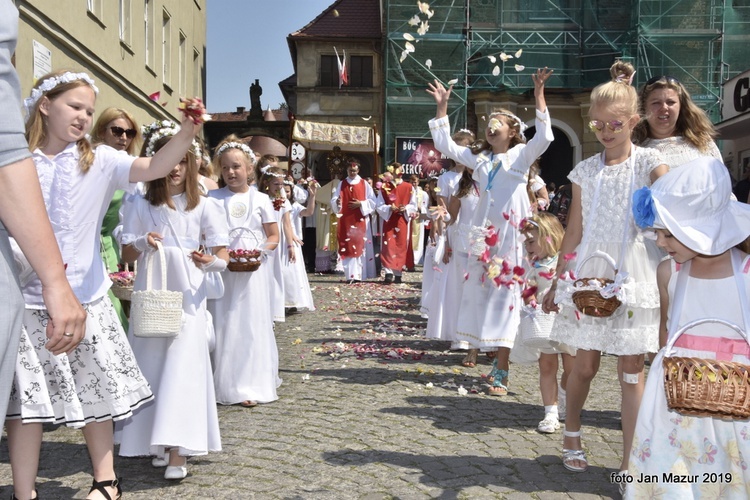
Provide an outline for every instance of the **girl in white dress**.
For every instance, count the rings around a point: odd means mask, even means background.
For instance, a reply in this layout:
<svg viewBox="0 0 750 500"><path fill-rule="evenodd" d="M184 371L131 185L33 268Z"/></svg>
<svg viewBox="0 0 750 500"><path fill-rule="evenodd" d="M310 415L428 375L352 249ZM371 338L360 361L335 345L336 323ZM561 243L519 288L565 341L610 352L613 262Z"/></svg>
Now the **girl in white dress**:
<svg viewBox="0 0 750 500"><path fill-rule="evenodd" d="M227 265L228 227L222 209L215 200L201 196L196 173L197 169L193 152L189 151L167 177L146 183L145 195L128 200L123 210L123 258L129 262L139 258L138 267L143 270L147 269L145 258L156 248L156 240L161 241L166 258L166 289L183 292L183 324L178 336L171 338L148 338L136 336L131 322L130 341L137 360L156 397L154 402L139 409L130 421L118 427L121 456L155 456L153 466L167 466L164 477L168 479L183 479L187 474L186 457L205 455L210 451L220 451L221 447L213 379L209 354L208 321L204 281L207 273L224 271ZM165 129L162 134L156 133L150 138L151 152L167 147L174 140L171 129ZM133 290L145 290L146 272L138 272ZM163 287L160 274L155 272L151 277L154 290ZM214 255L197 252L202 240Z"/></svg>
<svg viewBox="0 0 750 500"><path fill-rule="evenodd" d="M223 297L209 303L216 328L216 343L213 353L214 380L217 403L222 404L238 404L249 408L259 403L268 403L278 399L276 391L282 381L278 373L278 350L275 340L269 286L271 282L271 268L267 265L268 255L276 251L279 239L278 223L269 196L248 186L248 176L254 176L252 165L253 151L234 136L230 136L217 146L214 162L221 175L222 189L211 191L209 197L217 199L222 204L230 231L229 250L259 250L263 252L261 265L255 272L222 272L225 289Z"/></svg>
<svg viewBox="0 0 750 500"><path fill-rule="evenodd" d="M750 347L746 339L730 327L713 321L682 330L691 322L704 319L722 320L737 326L747 335L750 331L750 275L747 271L750 261L746 253L736 248L750 233L750 205L730 200L731 182L726 167L716 159L704 157L688 163L662 177L649 188L644 188L636 193L633 210L636 221L642 228L655 227L658 245L673 257L658 264L657 275L661 304L659 339L660 350L649 372L633 438L628 481L620 483L626 486L626 498L658 498L669 499L702 498L745 499L750 498L750 471L747 466L750 455L750 423L748 419L729 419L684 415L668 408L665 391L663 360L665 356L689 357L750 365ZM687 477L690 481L679 483L669 477Z"/></svg>
<svg viewBox="0 0 750 500"><path fill-rule="evenodd" d="M100 233L104 215L116 189L132 191L138 182L165 176L184 154L200 127L185 118L181 132L170 146L152 158L137 158L102 144L92 151L86 136L92 125L97 89L88 74L59 71L41 77L25 102L28 114L26 129L48 213L65 263L68 280L88 315L85 337L74 350L56 356L45 348L49 315L44 305L40 281L33 275L22 284L26 309L14 384L6 421L15 497L33 499L42 437L42 422L61 423L82 429L94 468L94 481L88 498L120 497L121 486L114 472L114 446L111 422L130 417L135 409L153 398L151 389L139 369L117 315L107 294L111 284L100 256Z"/></svg>
<svg viewBox="0 0 750 500"><path fill-rule="evenodd" d="M472 225L485 230L490 225L494 227L494 236L485 238L488 242L479 259L472 255L468 258L468 278L465 283L457 326L457 340L468 342L472 347L486 350L498 349L489 394L500 396L507 394L510 349L514 343L520 319L521 294L520 287L497 282L504 280L508 283L517 281L510 275L522 264L524 255L517 223L530 214L530 205L526 189L526 175L530 166L547 148L553 139L551 123L544 95L544 84L553 71L538 69L533 76L536 107L536 135L526 144L522 134L523 122L510 111L504 110L492 114L486 132L486 140L476 148L480 151L456 145L451 139L447 108L452 87L446 90L437 80L427 89L437 103L436 118L430 120L430 128L436 148L449 157L473 170L473 178L478 181L481 197ZM504 264L502 274L494 275L500 261ZM477 244L485 243L478 239Z"/></svg>
<svg viewBox="0 0 750 500"><path fill-rule="evenodd" d="M638 233L630 215L629 204L634 190L650 183L668 170L655 150L635 147L630 140L632 129L639 120L637 94L629 82L635 70L629 63L618 61L611 68L613 80L598 86L592 91L589 126L604 147L604 151L579 163L568 176L572 183L573 196L568 215L568 222L553 283L543 302L544 312L560 311L554 323L552 339L577 349L576 359L568 381L566 396L567 410L563 450L563 465L571 471L584 472L588 465L581 443L581 414L591 382L599 367L602 352L618 356L618 373L622 394L623 456L620 471L627 471L632 434L643 390L644 353L657 351L658 303L655 271L661 255L655 244ZM579 313L572 301L573 279L560 280L569 261L578 262L573 272L576 277L611 277L614 273L613 267L629 275L620 291L624 302L610 317L598 317ZM601 259L589 258L598 255L606 256Z"/></svg>
<svg viewBox="0 0 750 500"><path fill-rule="evenodd" d="M291 178L287 177L284 181L283 187L285 195L291 207L288 212L294 236L295 261L292 265L288 265L285 269L285 303L287 308L293 308L297 311L315 311L314 303L302 255L303 236L302 231L302 218L314 214L315 207L313 203L306 207L297 202L294 189L295 185ZM311 182L307 187L314 200L317 189L317 182Z"/></svg>
<svg viewBox="0 0 750 500"><path fill-rule="evenodd" d="M522 312L522 325L526 326L534 317L539 318L541 325L548 325L554 320L541 310L541 301L551 286L558 259L558 252L564 236L564 229L556 216L546 212L540 212L522 222L520 229L525 238L524 243L528 257L528 270L525 275L525 286L523 294L524 306ZM528 346L518 339L511 352L511 361L516 362L513 356L537 361L539 369L539 383L544 409L544 419L538 423L537 431L543 433L552 433L560 428L560 421L565 419L565 392L568 376L574 363L574 352L569 347L550 340L541 345ZM561 362L563 369L558 388L557 374ZM550 334L551 328L545 333Z"/></svg>

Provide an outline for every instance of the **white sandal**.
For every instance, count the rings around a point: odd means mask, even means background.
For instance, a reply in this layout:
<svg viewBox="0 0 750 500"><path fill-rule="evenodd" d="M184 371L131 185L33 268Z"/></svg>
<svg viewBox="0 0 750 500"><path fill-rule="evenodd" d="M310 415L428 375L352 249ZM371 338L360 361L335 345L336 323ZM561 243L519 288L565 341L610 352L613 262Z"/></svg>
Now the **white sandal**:
<svg viewBox="0 0 750 500"><path fill-rule="evenodd" d="M625 496L628 482L627 484L626 476L628 476L628 470L621 470L615 474L621 479L617 481L620 494L623 499Z"/></svg>
<svg viewBox="0 0 750 500"><path fill-rule="evenodd" d="M586 472L588 465L584 449L576 450L562 448L562 458L563 466L570 471L575 472ZM563 433L563 437L581 437L581 431L568 431L564 428ZM579 461L584 462L585 465L581 467L577 467L570 464L571 461Z"/></svg>

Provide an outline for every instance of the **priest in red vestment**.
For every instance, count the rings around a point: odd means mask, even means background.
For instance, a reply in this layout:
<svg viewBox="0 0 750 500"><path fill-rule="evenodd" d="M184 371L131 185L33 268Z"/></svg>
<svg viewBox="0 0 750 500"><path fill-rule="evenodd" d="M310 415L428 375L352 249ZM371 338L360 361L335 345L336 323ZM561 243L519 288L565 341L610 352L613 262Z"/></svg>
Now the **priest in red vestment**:
<svg viewBox="0 0 750 500"><path fill-rule="evenodd" d="M342 180L332 195L331 206L337 208L338 223L337 227L338 249L344 271L345 279L348 283L354 283L362 280L365 267L365 247L367 243L368 224L367 220L370 214L375 210L376 199L371 186L358 175L360 166L359 161L351 157L347 162L347 177Z"/></svg>
<svg viewBox="0 0 750 500"><path fill-rule="evenodd" d="M417 213L416 192L411 183L401 180L401 164L395 163L390 166L384 176L377 203L377 211L383 221L381 252L381 262L385 273L384 284L402 283L402 270L406 263L409 249L410 229L410 221Z"/></svg>

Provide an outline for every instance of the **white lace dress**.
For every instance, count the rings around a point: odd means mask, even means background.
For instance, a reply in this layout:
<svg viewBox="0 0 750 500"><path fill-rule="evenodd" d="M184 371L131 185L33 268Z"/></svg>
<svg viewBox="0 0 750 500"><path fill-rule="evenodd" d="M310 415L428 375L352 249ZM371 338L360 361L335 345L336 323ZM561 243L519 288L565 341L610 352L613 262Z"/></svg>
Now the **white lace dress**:
<svg viewBox="0 0 750 500"><path fill-rule="evenodd" d="M645 238L634 223L630 206L631 192L651 184L649 173L663 162L657 151L646 148L636 148L637 153L632 174L629 160L620 164L607 166L601 172L600 192L596 195L601 162L598 154L579 163L567 177L581 187L583 230L582 242L576 250L576 257L568 262L567 270L575 270L576 264L598 250L607 254L616 262L622 261L621 271L629 274L623 289L622 304L611 317L597 318L579 313L572 301L572 280L560 280L555 299L561 307L552 332L552 339L577 349L594 350L616 355L630 355L658 351L659 296L656 281L656 267L662 255L654 240ZM614 270L605 260L594 258L585 263L578 271L576 278L591 277L613 278ZM624 233L626 236L625 256L620 259Z"/></svg>
<svg viewBox="0 0 750 500"><path fill-rule="evenodd" d="M717 145L712 141L707 152L703 152L680 136L676 136L662 139L648 139L643 142L642 147L646 147L656 149L660 154L664 163L668 165L670 169L677 168L697 158L704 156L708 156L716 158L722 161L722 157Z"/></svg>

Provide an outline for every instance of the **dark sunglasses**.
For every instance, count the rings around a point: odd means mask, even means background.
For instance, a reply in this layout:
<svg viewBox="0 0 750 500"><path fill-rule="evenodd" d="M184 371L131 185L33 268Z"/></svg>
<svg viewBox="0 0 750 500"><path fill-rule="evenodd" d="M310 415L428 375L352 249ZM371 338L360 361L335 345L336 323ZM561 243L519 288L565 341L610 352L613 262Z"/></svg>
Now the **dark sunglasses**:
<svg viewBox="0 0 750 500"><path fill-rule="evenodd" d="M124 133L128 139L134 139L138 132L134 129L124 129L118 126L111 126L109 128L114 136L121 137Z"/></svg>
<svg viewBox="0 0 750 500"><path fill-rule="evenodd" d="M660 76L655 76L649 79L645 84L645 86L649 86L654 84L662 80L666 82L671 84L680 85L680 81L672 76L664 75L658 75Z"/></svg>
<svg viewBox="0 0 750 500"><path fill-rule="evenodd" d="M599 120L592 120L588 123L589 128L593 132L599 131L600 132L606 127L614 133L618 133L622 131L626 123L618 120L613 120L608 122L604 122Z"/></svg>

